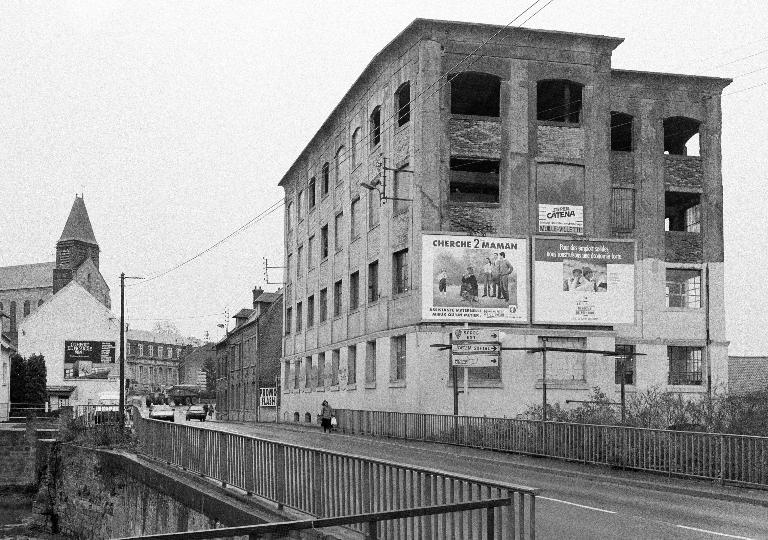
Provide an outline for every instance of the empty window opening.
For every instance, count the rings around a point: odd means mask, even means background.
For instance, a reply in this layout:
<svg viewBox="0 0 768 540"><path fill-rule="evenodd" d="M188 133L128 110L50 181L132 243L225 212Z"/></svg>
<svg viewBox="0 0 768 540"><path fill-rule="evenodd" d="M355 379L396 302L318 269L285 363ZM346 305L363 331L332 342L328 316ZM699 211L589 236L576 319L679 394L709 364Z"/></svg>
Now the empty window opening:
<svg viewBox="0 0 768 540"><path fill-rule="evenodd" d="M499 203L499 168L500 162L496 160L478 160L451 158L450 163L450 187L449 200L456 202L476 202Z"/></svg>
<svg viewBox="0 0 768 540"><path fill-rule="evenodd" d="M359 127L354 130L352 137L352 151L351 156L352 168L356 167L359 163L358 146L360 143L360 129Z"/></svg>
<svg viewBox="0 0 768 540"><path fill-rule="evenodd" d="M633 148L632 130L633 126L633 117L628 114L616 112L611 112L611 151L620 151L631 152Z"/></svg>
<svg viewBox="0 0 768 540"><path fill-rule="evenodd" d="M328 194L329 190L329 163L325 162L322 167L321 172L321 177L322 181L321 186L323 196Z"/></svg>
<svg viewBox="0 0 768 540"><path fill-rule="evenodd" d="M316 190L315 192L316 181L315 177L312 177L309 182L307 190L308 192L308 206L310 210L314 208L316 203Z"/></svg>
<svg viewBox="0 0 768 540"><path fill-rule="evenodd" d="M490 74L471 72L448 76L451 86L451 113L455 114L494 117L500 117L500 78Z"/></svg>
<svg viewBox="0 0 768 540"><path fill-rule="evenodd" d="M398 126L402 126L409 122L410 118L410 82L404 82L395 93L395 106L398 113Z"/></svg>
<svg viewBox="0 0 768 540"><path fill-rule="evenodd" d="M699 136L700 122L691 118L683 117L670 117L663 120L664 138L664 153L672 155L693 156L700 156L699 141Z"/></svg>
<svg viewBox="0 0 768 540"><path fill-rule="evenodd" d="M665 231L680 231L696 233L701 232L701 217L700 194L696 193L676 192L668 192L665 193Z"/></svg>
<svg viewBox="0 0 768 540"><path fill-rule="evenodd" d="M537 119L541 121L549 121L567 123L579 123L582 106L582 93L583 85L569 80L559 79L537 81Z"/></svg>
<svg viewBox="0 0 768 540"><path fill-rule="evenodd" d="M371 146L373 147L377 146L380 142L381 138L381 111L378 105L371 114L370 119L370 132Z"/></svg>
<svg viewBox="0 0 768 540"><path fill-rule="evenodd" d="M668 268L666 271L666 303L667 307L678 308L697 309L701 307L701 271L697 269L690 269Z"/></svg>

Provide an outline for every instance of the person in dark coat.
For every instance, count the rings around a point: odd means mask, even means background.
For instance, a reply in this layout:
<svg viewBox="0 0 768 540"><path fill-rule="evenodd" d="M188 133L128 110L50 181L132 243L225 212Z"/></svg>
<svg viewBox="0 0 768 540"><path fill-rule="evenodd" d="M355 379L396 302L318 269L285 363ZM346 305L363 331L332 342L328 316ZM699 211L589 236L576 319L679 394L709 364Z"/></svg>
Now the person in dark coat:
<svg viewBox="0 0 768 540"><path fill-rule="evenodd" d="M331 420L333 412L326 399L322 402L321 419L321 424L323 428L323 431L327 433L331 431Z"/></svg>
<svg viewBox="0 0 768 540"><path fill-rule="evenodd" d="M461 297L465 300L472 302L478 302L478 285L476 277L474 274L473 267L470 266L462 277L461 284Z"/></svg>

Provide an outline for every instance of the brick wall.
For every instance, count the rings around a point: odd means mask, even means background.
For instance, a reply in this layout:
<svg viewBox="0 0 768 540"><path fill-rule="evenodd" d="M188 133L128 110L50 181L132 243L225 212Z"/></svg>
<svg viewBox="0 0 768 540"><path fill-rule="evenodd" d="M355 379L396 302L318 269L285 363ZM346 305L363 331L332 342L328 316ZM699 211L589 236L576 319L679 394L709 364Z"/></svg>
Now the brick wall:
<svg viewBox="0 0 768 540"><path fill-rule="evenodd" d="M537 137L538 155L562 158L582 159L584 151L584 132L583 128L558 126L540 125L537 128Z"/></svg>
<svg viewBox="0 0 768 540"><path fill-rule="evenodd" d="M470 119L453 117L449 123L449 128L451 151L451 156L468 157L479 157L493 159L500 159L501 137L501 125L500 121Z"/></svg>
<svg viewBox="0 0 768 540"><path fill-rule="evenodd" d="M26 486L35 484L36 436L33 427L28 429L0 430L0 479L0 486Z"/></svg>
<svg viewBox="0 0 768 540"><path fill-rule="evenodd" d="M610 176L612 184L635 184L634 165L634 155L630 152L612 152L610 154Z"/></svg>
<svg viewBox="0 0 768 540"><path fill-rule="evenodd" d="M703 180L702 163L700 157L688 156L664 155L664 181L666 186L700 188L703 186Z"/></svg>
<svg viewBox="0 0 768 540"><path fill-rule="evenodd" d="M500 212L498 206L487 207L474 204L459 204L453 203L448 205L447 209L449 221L449 227L450 231L459 232L466 232L475 235L491 235L496 233L498 229L497 222L500 216Z"/></svg>
<svg viewBox="0 0 768 540"><path fill-rule="evenodd" d="M667 231L665 234L665 261L670 262L682 262L699 263L703 261L702 240L701 234L677 231Z"/></svg>

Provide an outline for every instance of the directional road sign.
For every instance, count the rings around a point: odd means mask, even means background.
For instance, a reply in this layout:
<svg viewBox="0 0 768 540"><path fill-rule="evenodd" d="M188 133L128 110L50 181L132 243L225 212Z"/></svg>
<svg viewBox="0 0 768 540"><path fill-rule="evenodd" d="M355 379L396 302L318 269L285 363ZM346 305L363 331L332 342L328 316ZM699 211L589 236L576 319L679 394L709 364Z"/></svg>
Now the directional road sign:
<svg viewBox="0 0 768 540"><path fill-rule="evenodd" d="M462 354L460 355L452 355L452 365L458 367L497 367L499 364L499 355L479 354Z"/></svg>
<svg viewBox="0 0 768 540"><path fill-rule="evenodd" d="M501 352L501 346L499 342L492 343L470 342L454 342L452 345L452 354L467 354L474 353L499 355Z"/></svg>
<svg viewBox="0 0 768 540"><path fill-rule="evenodd" d="M496 329L474 328L456 328L452 330L452 339L455 341L491 342L496 342L500 341L500 331Z"/></svg>

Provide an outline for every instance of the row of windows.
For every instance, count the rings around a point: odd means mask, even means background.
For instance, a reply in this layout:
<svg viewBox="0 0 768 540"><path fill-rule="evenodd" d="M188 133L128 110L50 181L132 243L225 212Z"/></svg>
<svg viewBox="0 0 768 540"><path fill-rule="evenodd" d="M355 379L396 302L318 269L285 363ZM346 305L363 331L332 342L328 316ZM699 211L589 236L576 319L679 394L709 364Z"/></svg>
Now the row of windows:
<svg viewBox="0 0 768 540"><path fill-rule="evenodd" d="M312 389L339 386L341 369L340 363L341 349L333 349L332 351L318 353L315 359L311 354L302 359L296 359L293 363L293 372L291 372L291 361L287 360L284 364L284 389ZM390 337L391 360L389 382L401 382L406 380L407 352L407 339L405 335ZM365 342L365 353L363 377L362 381L368 386L375 385L377 377L377 351L376 340ZM347 346L347 354L345 370L347 385L358 384L358 358L357 344ZM326 355L330 352L330 365L326 365Z"/></svg>
<svg viewBox="0 0 768 540"><path fill-rule="evenodd" d="M151 344L146 344L147 357L168 358L180 358L182 348L178 347L167 346ZM145 356L145 343L136 343L128 342L126 345L126 355L133 353L139 356Z"/></svg>
<svg viewBox="0 0 768 540"><path fill-rule="evenodd" d="M393 277L392 284L392 295L407 293L409 289L409 271L408 250L404 249L393 253L392 260ZM367 303L373 303L378 301L381 295L379 287L379 263L377 259L368 265ZM358 270L350 274L349 281L349 312L360 308L360 274ZM343 309L343 280L339 280L334 283L333 290L333 317L341 316ZM326 321L329 315L328 288L324 287L319 291L318 304L319 309L317 314L320 322ZM308 296L306 302L306 323L308 329L315 325L315 294ZM301 332L304 320L304 303L300 301L296 303L296 331ZM287 307L285 315L285 334L291 334L293 321L293 312L291 307Z"/></svg>
<svg viewBox="0 0 768 540"><path fill-rule="evenodd" d="M178 381L178 376L177 372L174 368L158 366L144 366L140 365L134 367L134 379L143 384L176 384Z"/></svg>

